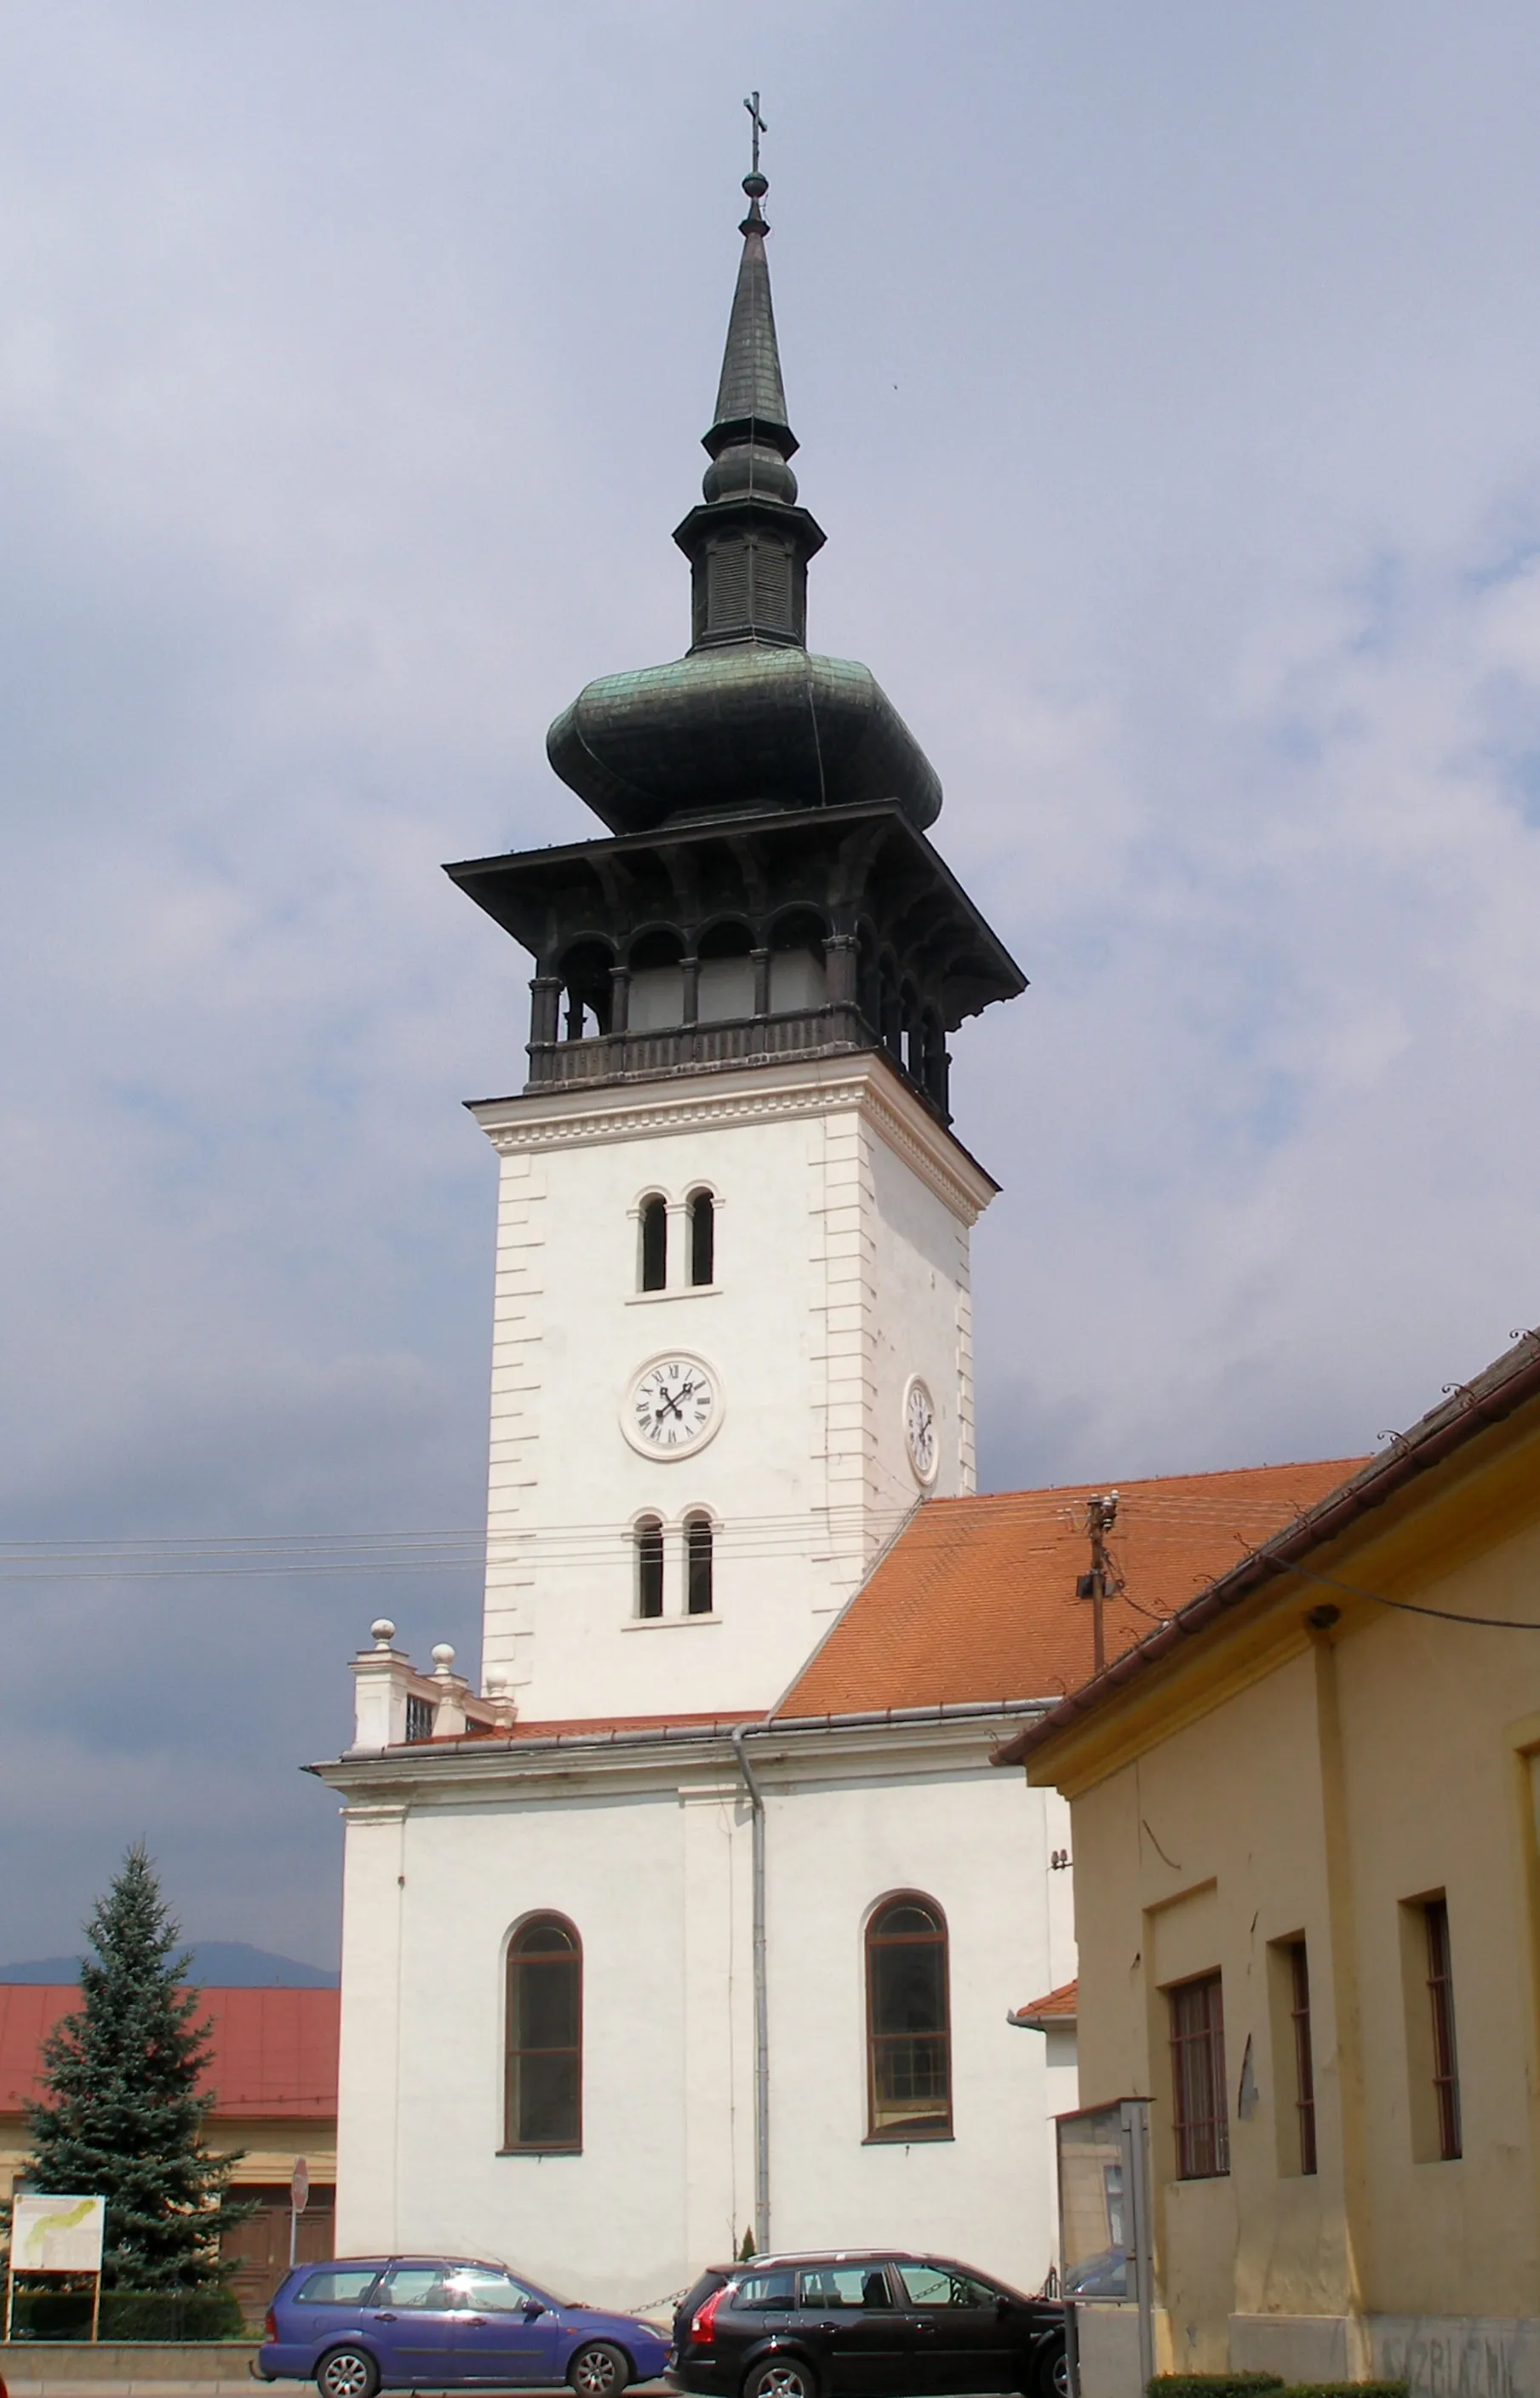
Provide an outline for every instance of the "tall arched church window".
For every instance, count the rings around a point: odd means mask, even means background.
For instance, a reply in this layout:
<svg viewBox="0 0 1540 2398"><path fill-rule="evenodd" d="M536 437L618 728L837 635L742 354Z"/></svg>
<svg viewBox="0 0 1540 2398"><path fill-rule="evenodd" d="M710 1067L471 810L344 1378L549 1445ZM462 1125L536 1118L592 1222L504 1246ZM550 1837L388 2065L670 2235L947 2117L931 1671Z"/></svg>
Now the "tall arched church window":
<svg viewBox="0 0 1540 2398"><path fill-rule="evenodd" d="M685 1527L686 1610L691 1616L713 1612L713 1528L709 1516L696 1515L688 1519Z"/></svg>
<svg viewBox="0 0 1540 2398"><path fill-rule="evenodd" d="M640 1214L640 1288L644 1291L662 1290L667 1285L667 1248L668 1211L665 1198L655 1194L643 1200Z"/></svg>
<svg viewBox="0 0 1540 2398"><path fill-rule="evenodd" d="M691 1281L694 1286L708 1286L713 1283L715 1274L714 1242L714 1202L709 1192L699 1191L693 1194L689 1204Z"/></svg>
<svg viewBox="0 0 1540 2398"><path fill-rule="evenodd" d="M507 1957L505 2149L541 2152L578 2150L581 2147L581 2070L582 1951L576 1930L560 1915L542 1915L530 1919L516 1931Z"/></svg>
<svg viewBox="0 0 1540 2398"><path fill-rule="evenodd" d="M636 1610L639 1617L648 1619L662 1617L664 1596L664 1535L661 1521L650 1516L638 1524L635 1532L636 1568Z"/></svg>
<svg viewBox="0 0 1540 2398"><path fill-rule="evenodd" d="M872 1915L866 1934L869 2137L906 2140L951 2136L952 2122L948 1947L944 1917L936 1903L917 1893L905 1893L883 1902Z"/></svg>

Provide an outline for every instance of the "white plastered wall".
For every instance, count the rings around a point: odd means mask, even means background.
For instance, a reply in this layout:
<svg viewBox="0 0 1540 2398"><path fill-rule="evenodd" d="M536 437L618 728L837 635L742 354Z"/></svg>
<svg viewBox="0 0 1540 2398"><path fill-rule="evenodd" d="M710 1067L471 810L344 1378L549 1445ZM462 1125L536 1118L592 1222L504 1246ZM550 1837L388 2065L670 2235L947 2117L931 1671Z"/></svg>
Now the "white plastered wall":
<svg viewBox="0 0 1540 2398"><path fill-rule="evenodd" d="M483 1666L507 1671L526 1721L724 1711L770 1705L921 1493L907 1461L901 1411L909 1377L923 1376L937 1404L940 1437L938 1493L971 1489L974 1458L968 1273L969 1230L993 1186L879 1058L860 1058L590 1094L524 1097L477 1110L501 1157L489 1485L489 1560ZM638 1455L619 1430L630 1379L653 1356L696 1354L713 1370L721 1425L698 1451L664 1460ZM698 1508L716 1522L715 1605L708 1619L683 1614L682 1519ZM635 1618L633 1528L644 1514L662 1518L667 1546L665 1614L646 1623ZM669 1203L669 1285L662 1294L639 1291L639 1206L655 1192ZM716 1201L716 1281L700 1291L687 1283L688 1195L704 1187Z"/></svg>
<svg viewBox="0 0 1540 2398"><path fill-rule="evenodd" d="M742 1790L721 1744L683 1764L636 1766L560 1751L560 1762L482 1795L421 1788L405 1812L368 1799L350 1823L337 2238L342 2254L399 2249L499 2256L575 2297L653 2307L734 2247L754 2216L750 1835ZM767 1800L772 2235L777 2245L907 2242L1035 2286L1052 2257L1051 2111L1074 2099L1047 2069L1043 2041L1006 2025L1006 2011L1074 1972L1066 1876L1049 1873L1049 1852L1066 1839L1063 1802L986 1763L1004 1725L989 1722L970 1734L802 1735L762 1767ZM950 2142L866 2143L863 1927L875 1901L896 1888L920 1888L943 1908L949 1927L955 2134ZM500 2155L504 1960L509 1931L528 1912L549 1907L574 1922L584 1946L583 2152L575 2156Z"/></svg>

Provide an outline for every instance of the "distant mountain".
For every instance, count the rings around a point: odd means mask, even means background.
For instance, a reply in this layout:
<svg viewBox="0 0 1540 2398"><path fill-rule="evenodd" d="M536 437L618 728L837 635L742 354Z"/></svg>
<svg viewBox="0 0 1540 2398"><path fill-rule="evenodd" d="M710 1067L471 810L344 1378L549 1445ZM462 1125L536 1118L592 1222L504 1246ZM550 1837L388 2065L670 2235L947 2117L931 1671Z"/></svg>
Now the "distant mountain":
<svg viewBox="0 0 1540 2398"><path fill-rule="evenodd" d="M336 1972L302 1962L239 1942L192 1943L191 1978L198 1986L215 1987L338 1987L340 1976ZM78 1980L80 1957L73 1955L0 1965L0 1984L68 1985Z"/></svg>

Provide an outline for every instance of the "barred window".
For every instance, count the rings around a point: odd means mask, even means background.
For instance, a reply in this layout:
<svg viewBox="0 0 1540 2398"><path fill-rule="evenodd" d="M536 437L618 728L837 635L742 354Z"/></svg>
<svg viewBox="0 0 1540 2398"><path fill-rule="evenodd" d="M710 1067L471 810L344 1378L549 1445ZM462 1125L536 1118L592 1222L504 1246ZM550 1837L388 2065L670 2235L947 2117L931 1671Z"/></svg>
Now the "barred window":
<svg viewBox="0 0 1540 2398"><path fill-rule="evenodd" d="M1439 2158L1448 2161L1461 2157L1463 2149L1447 1900L1440 1895L1424 1903L1427 1955L1427 1986L1431 2011L1433 2079L1437 2110Z"/></svg>
<svg viewBox="0 0 1540 2398"><path fill-rule="evenodd" d="M951 2136L952 2110L947 1933L941 1910L928 1898L908 1893L884 1903L872 1916L866 1933L870 2138L903 2140Z"/></svg>
<svg viewBox="0 0 1540 2398"><path fill-rule="evenodd" d="M561 1916L542 1914L520 1925L511 1943L507 1961L505 2148L509 2150L572 2151L581 2149L581 2068L582 1949L575 1929Z"/></svg>
<svg viewBox="0 0 1540 2398"><path fill-rule="evenodd" d="M1169 1992L1174 2119L1178 2178L1204 2178L1228 2175L1230 2167L1221 1974L1212 1973L1171 1988Z"/></svg>
<svg viewBox="0 0 1540 2398"><path fill-rule="evenodd" d="M1306 1944L1302 1938L1288 1944L1290 1978L1290 2014L1294 2039L1295 2102L1299 2138L1299 2170L1302 2175L1314 2175L1317 2170L1317 2159L1310 1994Z"/></svg>

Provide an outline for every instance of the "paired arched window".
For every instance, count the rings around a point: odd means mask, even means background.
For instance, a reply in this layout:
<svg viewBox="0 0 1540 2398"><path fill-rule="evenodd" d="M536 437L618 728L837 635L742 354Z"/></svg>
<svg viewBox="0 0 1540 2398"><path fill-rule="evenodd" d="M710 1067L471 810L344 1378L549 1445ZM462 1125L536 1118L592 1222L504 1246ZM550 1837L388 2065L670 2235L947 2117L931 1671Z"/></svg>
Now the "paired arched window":
<svg viewBox="0 0 1540 2398"><path fill-rule="evenodd" d="M579 2150L581 2143L582 1953L576 1929L561 1916L547 1914L531 1918L518 1928L509 1946L507 1973L505 2106L505 2149L542 2152Z"/></svg>
<svg viewBox="0 0 1540 2398"><path fill-rule="evenodd" d="M669 1284L669 1204L663 1193L646 1194L638 1207L638 1287L643 1292L664 1291ZM692 1192L686 1204L689 1285L697 1287L712 1286L715 1276L715 1232L716 1202L711 1192L702 1189Z"/></svg>
<svg viewBox="0 0 1540 2398"><path fill-rule="evenodd" d="M661 1520L649 1516L638 1523L635 1532L636 1566L636 1611L640 1618L657 1618L663 1615L664 1589L664 1533Z"/></svg>
<svg viewBox="0 0 1540 2398"><path fill-rule="evenodd" d="M713 1529L710 1518L703 1514L695 1514L687 1519L685 1529L686 1610L691 1615L709 1614L713 1610Z"/></svg>
<svg viewBox="0 0 1540 2398"><path fill-rule="evenodd" d="M871 1916L866 1933L869 2138L904 2140L950 2136L952 2129L952 2102L947 1934L944 1917L934 1900L908 1892L883 1901Z"/></svg>
<svg viewBox="0 0 1540 2398"><path fill-rule="evenodd" d="M645 1515L635 1521L631 1534L634 1556L634 1597L636 1617L644 1620L659 1620L665 1615L668 1534L661 1517ZM682 1612L693 1617L714 1612L714 1525L709 1513L696 1509L683 1519L682 1543Z"/></svg>
<svg viewBox="0 0 1540 2398"><path fill-rule="evenodd" d="M667 1287L668 1204L662 1195L651 1194L642 1201L640 1213L639 1253L639 1287L643 1291L662 1290Z"/></svg>

